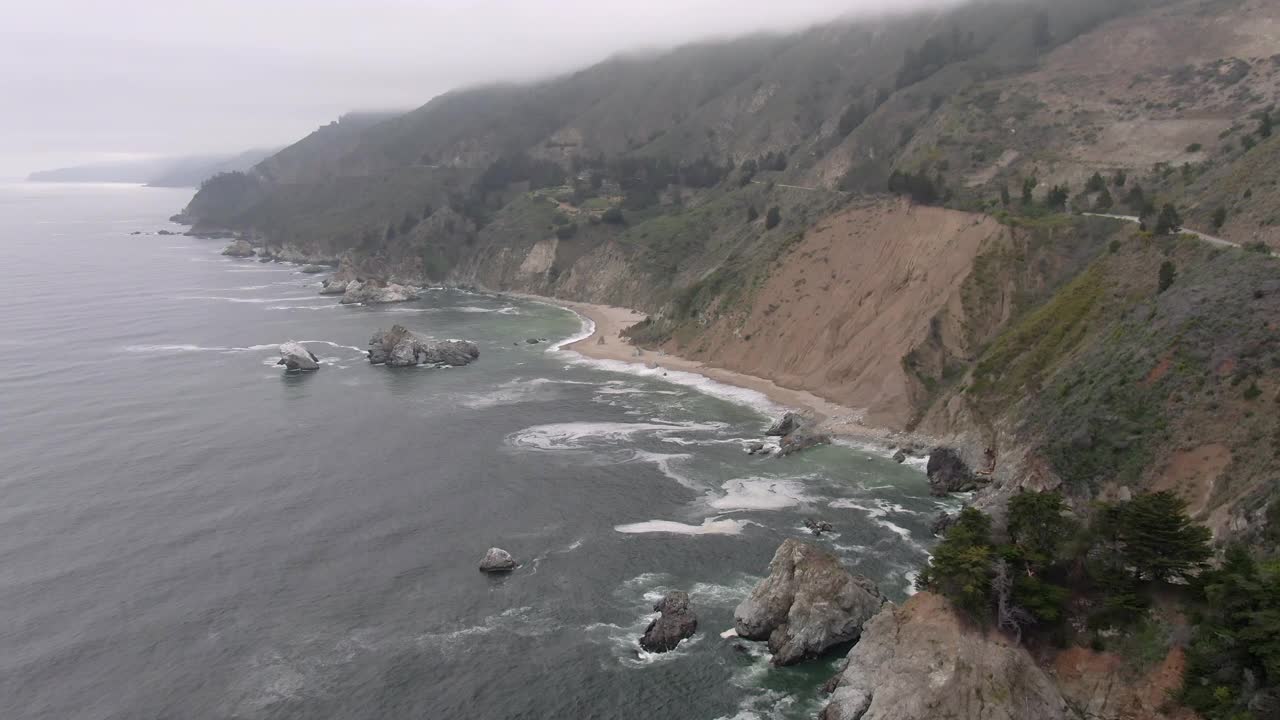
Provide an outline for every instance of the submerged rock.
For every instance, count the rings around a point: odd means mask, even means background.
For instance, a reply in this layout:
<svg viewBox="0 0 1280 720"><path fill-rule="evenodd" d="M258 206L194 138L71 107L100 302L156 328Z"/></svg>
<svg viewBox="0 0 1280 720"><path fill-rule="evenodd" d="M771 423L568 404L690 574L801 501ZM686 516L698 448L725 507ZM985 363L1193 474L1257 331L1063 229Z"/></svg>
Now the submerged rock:
<svg viewBox="0 0 1280 720"><path fill-rule="evenodd" d="M491 547L479 563L479 570L483 572L505 572L513 570L517 566L511 554L503 549L495 547Z"/></svg>
<svg viewBox="0 0 1280 720"><path fill-rule="evenodd" d="M803 525L812 532L815 537L820 537L823 532L829 532L833 531L833 527L831 523L825 520L810 518L803 519Z"/></svg>
<svg viewBox="0 0 1280 720"><path fill-rule="evenodd" d="M381 304L416 300L420 297L416 288L392 283L385 284L374 281L353 281L347 285L340 304Z"/></svg>
<svg viewBox="0 0 1280 720"><path fill-rule="evenodd" d="M319 369L318 358L300 343L292 341L280 345L279 350L281 358L276 365L284 365L289 371L313 371Z"/></svg>
<svg viewBox="0 0 1280 720"><path fill-rule="evenodd" d="M368 345L369 361L374 364L385 364L396 367L412 366L426 364L457 366L467 365L478 358L479 350L475 343L464 340L431 340L423 338L400 325L395 325L389 330L378 330L371 338Z"/></svg>
<svg viewBox="0 0 1280 720"><path fill-rule="evenodd" d="M894 461L900 464L905 462L907 455L903 449L899 449L893 454L892 458Z"/></svg>
<svg viewBox="0 0 1280 720"><path fill-rule="evenodd" d="M851 574L834 555L797 539L787 539L779 548L770 563L770 573L735 610L735 629L740 637L751 640L767 640L775 665L790 665L818 655L835 645L857 639L861 633L863 624L879 610L885 599L873 582L865 577Z"/></svg>
<svg viewBox="0 0 1280 720"><path fill-rule="evenodd" d="M646 629L640 641L641 647L647 651L660 653L675 649L680 641L693 635L697 627L697 617L690 608L688 594L682 591L670 591L654 606L654 610L661 613L660 617L652 621Z"/></svg>
<svg viewBox="0 0 1280 720"><path fill-rule="evenodd" d="M311 264L303 267L300 271L305 274L316 274L324 272L326 269L324 266Z"/></svg>
<svg viewBox="0 0 1280 720"><path fill-rule="evenodd" d="M828 705L820 715L821 720L933 720L940 717L961 720L1061 720L1067 717L1067 705L1054 684L1023 647L1001 634L981 630L964 621L943 597L925 591L911 597L901 608L887 606L865 624L862 637L849 653L847 666L837 675Z"/></svg>
<svg viewBox="0 0 1280 720"><path fill-rule="evenodd" d="M238 239L226 246L221 255L239 258L245 258L252 257L256 254L254 248L245 239Z"/></svg>
<svg viewBox="0 0 1280 720"><path fill-rule="evenodd" d="M744 446L744 450L747 454L752 455L763 453L766 451L766 447L764 443L759 441L755 441L748 443Z"/></svg>
<svg viewBox="0 0 1280 720"><path fill-rule="evenodd" d="M939 496L952 492L964 492L978 489L978 479L954 448L940 446L933 449L929 456L926 471L930 487L931 494Z"/></svg>

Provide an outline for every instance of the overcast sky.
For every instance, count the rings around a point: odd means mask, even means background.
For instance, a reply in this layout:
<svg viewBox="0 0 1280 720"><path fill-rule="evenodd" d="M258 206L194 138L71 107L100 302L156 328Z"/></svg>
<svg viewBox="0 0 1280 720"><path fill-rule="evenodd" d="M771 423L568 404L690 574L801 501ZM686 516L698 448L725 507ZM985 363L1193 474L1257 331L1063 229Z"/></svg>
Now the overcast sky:
<svg viewBox="0 0 1280 720"><path fill-rule="evenodd" d="M539 77L584 66L622 50L668 46L706 37L725 37L763 29L793 29L837 16L937 3L931 0L435 0L20 0L6 5L0 33L0 176L20 176L32 170L137 154L176 154L230 151L287 144L349 109L412 108L451 88L485 81Z"/></svg>

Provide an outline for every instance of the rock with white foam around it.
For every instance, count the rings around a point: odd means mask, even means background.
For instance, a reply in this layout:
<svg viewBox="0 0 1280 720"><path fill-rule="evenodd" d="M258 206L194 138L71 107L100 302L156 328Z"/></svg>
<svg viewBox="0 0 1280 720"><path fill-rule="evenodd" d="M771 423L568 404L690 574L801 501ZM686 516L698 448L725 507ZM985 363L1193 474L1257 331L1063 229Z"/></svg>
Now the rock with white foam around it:
<svg viewBox="0 0 1280 720"><path fill-rule="evenodd" d="M281 358L276 364L285 366L288 371L316 371L319 367L318 358L300 343L292 341L280 345L279 350Z"/></svg>
<svg viewBox="0 0 1280 720"><path fill-rule="evenodd" d="M395 367L403 367L419 365L465 366L479 357L479 350L475 343L465 340L430 340L417 335L401 325L395 325L389 330L378 330L369 341L368 352L370 362L374 364L385 364Z"/></svg>
<svg viewBox="0 0 1280 720"><path fill-rule="evenodd" d="M411 287L392 283L385 284L373 281L353 281L347 285L340 304L381 304L410 301L419 299L419 294L416 289Z"/></svg>
<svg viewBox="0 0 1280 720"><path fill-rule="evenodd" d="M680 591L670 591L653 608L662 615L650 623L640 640L641 647L646 651L659 653L674 650L681 641L692 636L697 628L697 618L691 609L687 593Z"/></svg>
<svg viewBox="0 0 1280 720"><path fill-rule="evenodd" d="M789 665L818 656L832 647L859 638L864 623L878 612L886 600L873 582L866 577L851 574L833 554L793 538L783 542L770 563L770 573L735 610L735 628L739 637L749 640L767 640L775 665Z"/></svg>
<svg viewBox="0 0 1280 720"><path fill-rule="evenodd" d="M510 553L500 548L492 547L486 553L479 565L479 571L490 573L507 572L512 570L516 567L516 563Z"/></svg>

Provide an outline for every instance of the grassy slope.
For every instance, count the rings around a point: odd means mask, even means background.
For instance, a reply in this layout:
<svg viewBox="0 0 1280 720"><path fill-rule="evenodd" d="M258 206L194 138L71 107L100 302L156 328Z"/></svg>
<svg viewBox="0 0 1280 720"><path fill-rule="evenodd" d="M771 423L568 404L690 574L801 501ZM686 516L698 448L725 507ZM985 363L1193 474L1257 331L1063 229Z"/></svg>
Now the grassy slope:
<svg viewBox="0 0 1280 720"><path fill-rule="evenodd" d="M1259 510L1275 490L1270 481L1280 466L1280 324L1280 261L1257 253L1211 247L1194 239L1155 239L1135 234L1098 260L1044 304L1000 334L953 392L977 417L1010 428L1005 439L1031 446L1062 480L1068 493L1077 498L1095 497L1125 487L1135 490L1167 487L1181 491L1217 530L1229 526L1228 512L1213 509L1235 507L1238 518ZM1220 446L1229 452L1229 463L1174 468L1183 453ZM1158 291L1158 269L1163 262L1173 262L1178 274L1169 289Z"/></svg>

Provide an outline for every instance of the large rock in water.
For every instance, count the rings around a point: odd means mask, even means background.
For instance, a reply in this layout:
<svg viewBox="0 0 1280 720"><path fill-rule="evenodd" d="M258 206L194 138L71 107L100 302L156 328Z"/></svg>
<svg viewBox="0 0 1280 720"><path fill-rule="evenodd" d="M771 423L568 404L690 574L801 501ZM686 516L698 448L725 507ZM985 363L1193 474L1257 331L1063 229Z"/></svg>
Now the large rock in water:
<svg viewBox="0 0 1280 720"><path fill-rule="evenodd" d="M832 646L859 638L865 621L877 613L886 600L873 582L864 577L851 574L833 554L795 539L788 539L781 545L770 563L770 573L735 610L735 629L740 637L750 640L767 640L775 665L789 665L820 654Z"/></svg>
<svg viewBox="0 0 1280 720"><path fill-rule="evenodd" d="M955 450L948 447L936 447L931 451L926 468L931 494L940 496L952 492L964 492L977 489L978 483L976 476Z"/></svg>
<svg viewBox="0 0 1280 720"><path fill-rule="evenodd" d="M920 592L899 608L889 605L866 624L860 641L849 651L847 667L838 674L829 703L820 715L820 720L934 720L941 717L956 720L1062 720L1067 717L1067 705L1055 685L1021 646L997 633L987 633L966 623L942 596Z"/></svg>
<svg viewBox="0 0 1280 720"><path fill-rule="evenodd" d="M345 294L352 281L334 276L326 279L322 282L322 286L319 293L323 295Z"/></svg>
<svg viewBox="0 0 1280 720"><path fill-rule="evenodd" d="M379 329L371 338L368 345L369 361L374 364L385 364L396 367L413 366L423 364L465 366L479 357L479 350L475 343L464 340L427 340L400 325L395 325L389 331Z"/></svg>
<svg viewBox="0 0 1280 720"><path fill-rule="evenodd" d="M690 610L688 594L682 591L671 591L654 606L654 610L662 615L650 623L640 640L641 647L650 652L662 653L675 649L680 641L693 635L697 627L696 615Z"/></svg>
<svg viewBox="0 0 1280 720"><path fill-rule="evenodd" d="M765 433L766 436L777 436L779 437L789 435L800 427L803 421L798 415L792 412L788 411L783 416L773 423Z"/></svg>
<svg viewBox="0 0 1280 720"><path fill-rule="evenodd" d="M419 296L417 290L411 287L392 283L385 284L372 281L353 281L348 284L340 301L341 304L381 304L417 300Z"/></svg>
<svg viewBox="0 0 1280 720"><path fill-rule="evenodd" d="M510 553L500 548L495 547L491 547L482 559L479 565L481 571L490 573L511 571L516 567L516 563Z"/></svg>
<svg viewBox="0 0 1280 720"><path fill-rule="evenodd" d="M829 444L831 440L830 436L824 433L813 431L807 427L801 426L780 439L778 456L783 457L817 445Z"/></svg>
<svg viewBox="0 0 1280 720"><path fill-rule="evenodd" d="M313 371L319 368L318 358L300 343L292 341L280 345L279 350L281 358L276 365L284 365L289 371Z"/></svg>
<svg viewBox="0 0 1280 720"><path fill-rule="evenodd" d="M239 258L245 258L252 257L256 254L254 248L245 239L237 239L226 247L221 254L227 256Z"/></svg>

